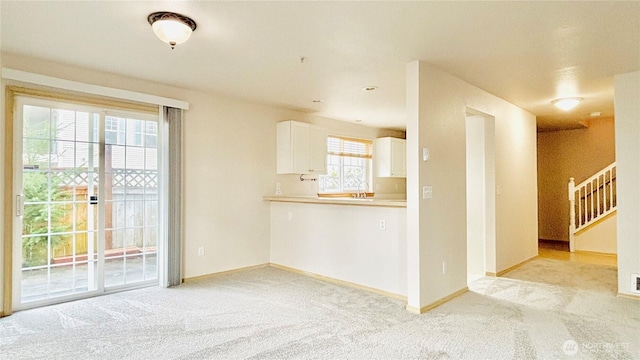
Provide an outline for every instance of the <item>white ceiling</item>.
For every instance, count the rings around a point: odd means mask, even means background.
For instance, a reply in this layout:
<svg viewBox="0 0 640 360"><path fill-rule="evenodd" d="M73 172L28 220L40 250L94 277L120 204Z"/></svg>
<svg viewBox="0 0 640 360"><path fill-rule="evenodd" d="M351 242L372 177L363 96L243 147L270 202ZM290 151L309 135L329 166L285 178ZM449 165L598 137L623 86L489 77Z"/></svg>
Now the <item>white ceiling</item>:
<svg viewBox="0 0 640 360"><path fill-rule="evenodd" d="M306 2L214 2L104 1L86 2L64 1L36 2L2 0L1 5L1 48L3 52L25 55L187 88L225 94L314 113L321 116L347 121L361 120L364 125L404 129L405 125L405 64L414 60L424 60L533 113L538 117L538 127L546 129L571 128L595 111L600 111L603 117L613 116L613 75L640 70L640 2ZM193 18L199 25L190 40L173 50L156 38L147 22L147 15L155 11L175 11ZM549 104L553 99L568 96L584 97L584 101L573 111L565 113ZM366 92L361 88L372 85L379 86L378 91Z"/></svg>

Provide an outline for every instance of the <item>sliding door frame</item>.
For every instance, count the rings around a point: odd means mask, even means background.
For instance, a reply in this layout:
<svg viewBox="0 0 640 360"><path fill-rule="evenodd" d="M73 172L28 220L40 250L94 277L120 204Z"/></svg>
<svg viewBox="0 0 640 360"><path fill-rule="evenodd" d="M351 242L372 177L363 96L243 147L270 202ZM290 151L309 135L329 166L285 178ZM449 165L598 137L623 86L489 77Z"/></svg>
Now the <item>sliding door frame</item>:
<svg viewBox="0 0 640 360"><path fill-rule="evenodd" d="M168 162L169 136L167 129L163 103L177 106L181 109L188 109L188 103L182 101L98 86L73 82L49 77L15 71L11 70L11 74L19 78L25 74L41 77L44 83L60 83L62 90L66 87L79 85L88 89L88 93L66 92L56 88L43 90L40 85L38 89L20 86L3 85L5 96L4 132L5 136L4 149L4 169L5 173L3 211L4 226L3 231L4 240L3 247L3 274L2 285L3 289L2 304L0 311L0 317L11 315L13 311L14 246L14 218L17 207L14 189L16 185L14 144L15 128L14 120L16 101L16 96L21 96L74 103L94 107L109 108L110 111L116 110L151 113L158 113L158 160L159 166L166 166ZM164 168L159 174L158 185L160 210L159 217L157 268L158 274L157 283L162 286L167 286L167 257L166 253L168 244L168 196L170 188L168 168ZM104 98L104 93L120 93L127 95L120 98ZM143 99L155 99L154 104L135 102L136 98ZM128 290L136 287L128 287L124 289L115 289L112 291ZM10 70L2 68L3 77ZM133 102L128 98L134 98ZM99 295L104 293L95 293Z"/></svg>
<svg viewBox="0 0 640 360"><path fill-rule="evenodd" d="M3 237L4 241L3 248L3 285L2 310L0 316L8 316L12 314L13 310L13 251L14 233L13 218L15 213L14 180L14 157L13 153L14 139L14 108L15 90L11 87L5 87L5 127L4 131L5 139L4 158L4 188L3 221L4 225L3 232Z"/></svg>

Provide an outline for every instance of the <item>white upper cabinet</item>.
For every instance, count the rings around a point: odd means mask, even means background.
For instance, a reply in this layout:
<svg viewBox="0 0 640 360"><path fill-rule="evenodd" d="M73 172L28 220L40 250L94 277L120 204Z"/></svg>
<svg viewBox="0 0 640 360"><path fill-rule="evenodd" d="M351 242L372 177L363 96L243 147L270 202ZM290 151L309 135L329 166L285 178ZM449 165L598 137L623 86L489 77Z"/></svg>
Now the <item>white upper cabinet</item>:
<svg viewBox="0 0 640 360"><path fill-rule="evenodd" d="M291 120L277 123L277 174L326 174L327 143L327 129L306 123Z"/></svg>
<svg viewBox="0 0 640 360"><path fill-rule="evenodd" d="M327 141L328 133L327 129L314 125L310 125L309 133L310 143L310 156L309 154L310 173L319 174L326 174L327 148Z"/></svg>
<svg viewBox="0 0 640 360"><path fill-rule="evenodd" d="M374 145L374 157L376 173L376 177L393 177L406 178L406 140L397 138L387 137L376 139Z"/></svg>

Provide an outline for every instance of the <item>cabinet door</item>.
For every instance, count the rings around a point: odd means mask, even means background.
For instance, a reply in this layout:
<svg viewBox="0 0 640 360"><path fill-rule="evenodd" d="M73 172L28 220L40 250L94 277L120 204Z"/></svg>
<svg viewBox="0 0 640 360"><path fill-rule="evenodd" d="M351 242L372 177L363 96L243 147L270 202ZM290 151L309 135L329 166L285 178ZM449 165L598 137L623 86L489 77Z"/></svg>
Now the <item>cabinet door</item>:
<svg viewBox="0 0 640 360"><path fill-rule="evenodd" d="M309 160L311 155L310 146L310 124L302 123L291 121L291 128L292 152L292 162L293 160L292 173L305 174L310 173L310 162Z"/></svg>
<svg viewBox="0 0 640 360"><path fill-rule="evenodd" d="M392 139L391 144L391 176L396 177L406 177L406 144L405 140L399 139Z"/></svg>
<svg viewBox="0 0 640 360"><path fill-rule="evenodd" d="M317 126L311 125L309 132L310 141L309 172L315 174L326 174L327 145L327 130Z"/></svg>

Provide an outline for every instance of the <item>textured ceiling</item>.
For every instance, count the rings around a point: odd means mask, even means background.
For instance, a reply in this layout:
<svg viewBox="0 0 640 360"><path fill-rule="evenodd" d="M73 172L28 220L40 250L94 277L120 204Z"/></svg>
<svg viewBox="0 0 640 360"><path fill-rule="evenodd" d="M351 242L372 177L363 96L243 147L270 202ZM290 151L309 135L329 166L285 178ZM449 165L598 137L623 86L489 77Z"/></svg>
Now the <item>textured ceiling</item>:
<svg viewBox="0 0 640 360"><path fill-rule="evenodd" d="M542 130L574 128L596 110L604 117L613 116L613 75L640 70L640 2L265 2L51 1L47 2L1 1L1 47L2 51L204 91L215 92L304 111L344 121L362 120L364 125L403 129L405 125L405 65L412 60L424 60L535 114ZM146 20L148 14L158 10L176 11L194 19L199 26L189 41L173 50L156 38ZM566 113L556 109L550 103L553 99L566 96L581 96L585 100L574 110ZM378 86L378 91L366 92L361 88L372 85Z"/></svg>

